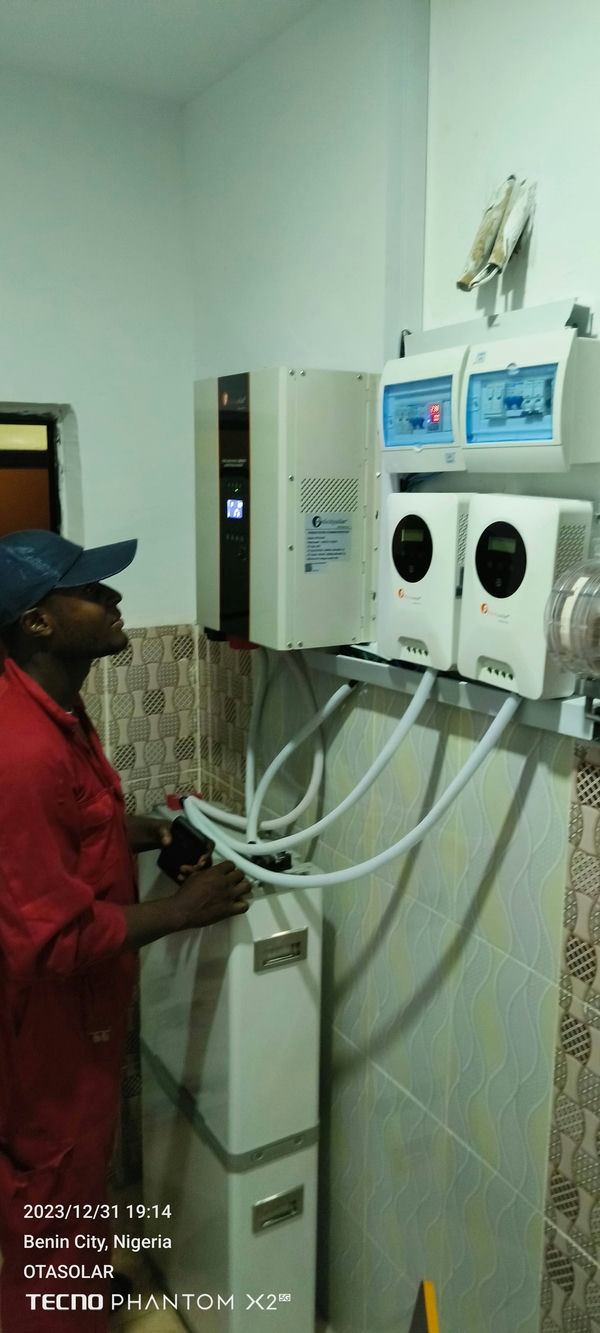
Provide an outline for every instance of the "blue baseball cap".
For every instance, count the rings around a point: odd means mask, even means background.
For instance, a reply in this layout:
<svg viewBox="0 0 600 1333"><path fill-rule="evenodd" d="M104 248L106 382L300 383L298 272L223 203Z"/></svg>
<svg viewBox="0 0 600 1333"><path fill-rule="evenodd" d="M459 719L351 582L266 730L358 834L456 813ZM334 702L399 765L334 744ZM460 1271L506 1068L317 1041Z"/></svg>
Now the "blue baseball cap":
<svg viewBox="0 0 600 1333"><path fill-rule="evenodd" d="M137 547L137 540L133 539L87 550L55 533L43 530L24 530L10 534L0 541L0 628L11 624L50 592L62 588L71 588L90 583L100 582L122 571L133 561Z"/></svg>

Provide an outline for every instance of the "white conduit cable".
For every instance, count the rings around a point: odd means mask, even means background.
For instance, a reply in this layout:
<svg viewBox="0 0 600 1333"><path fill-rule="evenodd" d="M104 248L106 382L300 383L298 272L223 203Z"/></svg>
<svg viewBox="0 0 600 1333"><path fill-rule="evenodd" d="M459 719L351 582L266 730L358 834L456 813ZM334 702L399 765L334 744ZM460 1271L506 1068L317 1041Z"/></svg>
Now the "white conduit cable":
<svg viewBox="0 0 600 1333"><path fill-rule="evenodd" d="M265 831L283 828L297 820L317 795L322 779L324 767L324 749L321 743L316 746L313 762L313 767L308 787L300 802L290 811L279 817L261 821L260 829Z"/></svg>
<svg viewBox="0 0 600 1333"><path fill-rule="evenodd" d="M219 823L246 832L248 816L254 796L255 784L256 744L267 692L278 670L278 664L271 675L269 653L263 646L259 648L258 668L254 690L246 753L245 794L245 815L238 815L223 808L212 804L201 796L196 798L207 815ZM295 813L291 811L291 816L282 816L283 824L290 822ZM277 820L277 827L281 826Z"/></svg>
<svg viewBox="0 0 600 1333"><path fill-rule="evenodd" d="M296 734L283 748L267 768L257 787L253 807L248 821L247 840L248 844L257 843L257 824L259 811L266 792L278 771L307 738L323 724L340 705L355 689L355 684L349 683L342 686L329 698L327 702ZM313 773L306 793L293 814L297 817L309 804L318 791L324 764L324 750L322 739L315 753L315 759L319 758L318 764L313 764ZM291 822L289 814L284 819Z"/></svg>
<svg viewBox="0 0 600 1333"><path fill-rule="evenodd" d="M312 769L308 787L300 802L290 811L283 815L261 822L260 827L264 830L285 828L296 820L312 802L318 793L323 776L325 757L323 740L320 734L315 739ZM297 679L306 693L308 703L316 716L319 711L317 701L310 677L301 669L293 656L286 654L284 660L287 667ZM249 824L247 834L248 841L256 841L260 808L267 786L265 785L261 796L258 800L255 814Z"/></svg>
<svg viewBox="0 0 600 1333"><path fill-rule="evenodd" d="M438 673L428 668L424 674L417 690L406 710L384 747L355 789L336 807L316 823L294 834L287 834L279 839L264 841L254 840L252 846L246 841L241 841L231 837L230 846L242 854L250 854L285 850L317 835L355 803L374 782L419 716L425 703L429 697ZM313 773L307 792L298 806L284 816L263 821L260 826L261 831L269 831L284 827L302 814L316 792L320 778L313 765ZM247 833L247 821L242 817L226 811L221 807L212 805L200 797L195 797L199 808L218 823ZM289 756L282 751L281 764ZM276 776L273 771L270 781ZM272 764L278 763L280 756Z"/></svg>
<svg viewBox="0 0 600 1333"><path fill-rule="evenodd" d="M246 753L245 792L245 811L247 817L252 806L255 789L256 744L269 678L269 659L267 650L263 647L259 647L258 652L256 676L248 734Z"/></svg>
<svg viewBox="0 0 600 1333"><path fill-rule="evenodd" d="M277 839L260 842L250 845L230 837L230 846L242 854L266 853L289 849L316 836L320 833L356 803L377 778L418 718L431 693L438 673L434 670L428 669L424 673L416 692L380 753L353 790L335 807L314 824L293 834L289 834Z"/></svg>
<svg viewBox="0 0 600 1333"><path fill-rule="evenodd" d="M360 878L375 871L392 859L412 849L425 835L457 797L491 751L516 712L521 701L518 695L507 696L498 713L466 763L425 817L409 832L390 848L349 869L319 874L280 874L254 865L231 847L220 829L215 828L198 807L194 797L184 799L184 811L190 823L213 839L218 852L233 863L252 879L286 889L333 885Z"/></svg>
<svg viewBox="0 0 600 1333"><path fill-rule="evenodd" d="M330 698L322 708L318 708L311 682L307 679L294 658L288 656L285 660L289 670L304 691L313 709L313 714L303 726L271 762L258 785L249 815L246 837L248 843L255 843L258 838L258 823L260 811L266 793L276 774L298 748L311 736L354 689L354 684L343 684ZM284 827L298 817L310 804L318 792L324 769L324 751L323 738L319 735L316 740L311 777L305 795L292 811L278 821L269 821L270 826Z"/></svg>
<svg viewBox="0 0 600 1333"><path fill-rule="evenodd" d="M246 816L240 816L212 804L201 797L195 798L204 812L218 823L246 833L249 813L248 794L254 783L255 765L255 745L267 691L274 677L269 678L268 666L269 662L267 650L261 649L265 656L265 676L259 678L261 697L257 688L253 705L246 757ZM298 804L286 814L261 822L260 827L264 831L283 828L297 819L311 803L318 791L322 779L324 764L324 748L320 739L315 750L312 773L306 793ZM294 673L308 697L309 702L317 712L317 704L311 684L301 673L294 659L286 655L283 660Z"/></svg>

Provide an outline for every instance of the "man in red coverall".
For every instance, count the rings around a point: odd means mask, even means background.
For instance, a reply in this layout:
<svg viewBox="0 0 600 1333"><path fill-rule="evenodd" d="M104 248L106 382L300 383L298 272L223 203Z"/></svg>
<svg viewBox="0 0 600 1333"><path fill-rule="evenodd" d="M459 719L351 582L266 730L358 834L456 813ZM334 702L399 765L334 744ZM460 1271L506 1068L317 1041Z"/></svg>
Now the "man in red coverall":
<svg viewBox="0 0 600 1333"><path fill-rule="evenodd" d="M109 1313L110 1233L106 1202L106 1171L112 1147L129 1002L139 947L173 931L205 925L247 910L248 884L230 862L193 870L172 897L136 903L133 853L169 842L168 823L126 817L119 779L109 764L77 694L94 658L120 653L128 643L119 612L120 594L103 582L129 565L135 555L135 540L86 551L56 534L31 530L0 540L0 640L7 656L0 684L0 1249L4 1258L0 1281L0 1322L4 1333L106 1333Z"/></svg>

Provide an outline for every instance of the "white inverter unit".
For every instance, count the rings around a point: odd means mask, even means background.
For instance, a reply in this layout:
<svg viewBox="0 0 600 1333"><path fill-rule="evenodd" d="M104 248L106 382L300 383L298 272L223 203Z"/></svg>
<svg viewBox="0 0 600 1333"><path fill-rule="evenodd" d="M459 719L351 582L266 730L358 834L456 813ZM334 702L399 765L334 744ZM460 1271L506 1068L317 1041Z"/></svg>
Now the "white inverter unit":
<svg viewBox="0 0 600 1333"><path fill-rule="evenodd" d="M405 493L390 494L386 501L382 538L384 549L381 564L381 583L378 599L379 612L377 646L380 654L392 660L426 665L443 671L456 665L460 600L462 588L468 519L469 497L461 494Z"/></svg>
<svg viewBox="0 0 600 1333"><path fill-rule="evenodd" d="M506 495L481 494L471 496L459 638L458 667L463 676L501 687L531 699L546 697L566 697L574 692L576 677L548 657L544 624L544 609L555 580L570 566L585 558L589 543L593 506L585 501Z"/></svg>
<svg viewBox="0 0 600 1333"><path fill-rule="evenodd" d="M198 622L207 632L222 637L239 637L276 649L316 648L372 639L371 577L375 423L377 377L359 373L277 367L198 382L195 387L196 493Z"/></svg>

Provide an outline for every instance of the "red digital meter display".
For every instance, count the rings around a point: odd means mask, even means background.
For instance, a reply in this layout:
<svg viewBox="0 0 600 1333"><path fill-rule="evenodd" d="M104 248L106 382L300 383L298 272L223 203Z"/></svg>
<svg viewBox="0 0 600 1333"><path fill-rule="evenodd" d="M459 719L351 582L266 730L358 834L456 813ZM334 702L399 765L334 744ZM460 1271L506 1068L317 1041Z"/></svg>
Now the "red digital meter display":
<svg viewBox="0 0 600 1333"><path fill-rule="evenodd" d="M441 403L434 403L429 406L428 413L428 417L430 424L440 424L441 420Z"/></svg>

